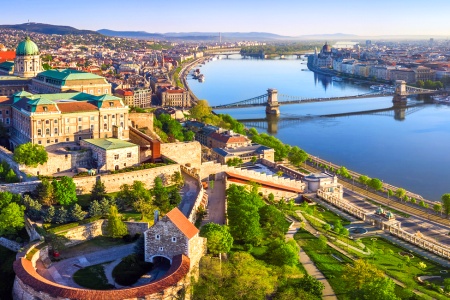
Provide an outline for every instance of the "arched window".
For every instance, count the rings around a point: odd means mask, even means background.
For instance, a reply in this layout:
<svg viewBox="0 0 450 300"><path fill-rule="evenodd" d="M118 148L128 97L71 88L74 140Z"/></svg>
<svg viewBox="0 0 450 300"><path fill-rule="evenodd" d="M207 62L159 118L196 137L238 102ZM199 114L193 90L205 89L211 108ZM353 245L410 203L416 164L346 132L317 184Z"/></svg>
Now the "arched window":
<svg viewBox="0 0 450 300"><path fill-rule="evenodd" d="M104 129L107 130L108 128L108 124L105 123L104 125Z"/></svg>

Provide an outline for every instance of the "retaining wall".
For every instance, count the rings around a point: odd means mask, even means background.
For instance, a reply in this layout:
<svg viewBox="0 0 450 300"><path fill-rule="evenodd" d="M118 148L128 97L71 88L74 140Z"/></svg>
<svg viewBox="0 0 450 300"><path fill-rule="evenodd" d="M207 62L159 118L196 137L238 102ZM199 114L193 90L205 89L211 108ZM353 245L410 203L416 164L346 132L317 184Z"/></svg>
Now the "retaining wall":
<svg viewBox="0 0 450 300"><path fill-rule="evenodd" d="M21 249L21 244L18 243L14 241L7 239L3 237L0 237L0 245L12 251L17 252Z"/></svg>

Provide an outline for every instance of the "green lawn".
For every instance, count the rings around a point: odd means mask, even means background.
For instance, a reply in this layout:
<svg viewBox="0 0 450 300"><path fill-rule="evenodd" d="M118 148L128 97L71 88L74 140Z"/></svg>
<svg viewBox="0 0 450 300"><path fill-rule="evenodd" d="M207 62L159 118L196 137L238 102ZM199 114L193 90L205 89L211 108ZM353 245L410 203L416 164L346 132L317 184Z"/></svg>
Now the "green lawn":
<svg viewBox="0 0 450 300"><path fill-rule="evenodd" d="M294 238L313 261L317 267L321 270L332 286L336 294L339 299L346 299L346 294L348 290L343 284L341 278L344 266L352 261L350 259L328 246L325 250L321 249L317 238L304 230L301 229L295 234ZM339 261L331 255L338 257L342 262Z"/></svg>
<svg viewBox="0 0 450 300"><path fill-rule="evenodd" d="M13 262L15 261L16 253L4 247L0 246L0 299L5 300L13 299L11 294L15 276L13 269Z"/></svg>
<svg viewBox="0 0 450 300"><path fill-rule="evenodd" d="M125 244L125 241L121 238L114 238L102 236L99 236L92 239L82 243L66 249L60 250L61 258L67 258L79 255L86 253L102 250L108 248Z"/></svg>
<svg viewBox="0 0 450 300"><path fill-rule="evenodd" d="M86 288L92 289L103 290L111 289L114 287L110 284L109 284L105 274L104 268L104 264L99 264L84 268L79 270L73 275L73 279L77 284Z"/></svg>
<svg viewBox="0 0 450 300"><path fill-rule="evenodd" d="M400 255L399 252L408 252L384 239L378 238L375 242L369 237L360 239L363 243L376 252L375 256L367 259L379 268L385 271L390 276L404 283L408 287L417 289L436 299L447 299L449 298L418 284L415 279L417 276L430 275L437 275L449 278L450 274L440 274L439 271L445 269L445 268L413 253L414 258L412 258L409 266L407 265L405 257ZM418 266L420 262L424 262L427 267L422 271Z"/></svg>

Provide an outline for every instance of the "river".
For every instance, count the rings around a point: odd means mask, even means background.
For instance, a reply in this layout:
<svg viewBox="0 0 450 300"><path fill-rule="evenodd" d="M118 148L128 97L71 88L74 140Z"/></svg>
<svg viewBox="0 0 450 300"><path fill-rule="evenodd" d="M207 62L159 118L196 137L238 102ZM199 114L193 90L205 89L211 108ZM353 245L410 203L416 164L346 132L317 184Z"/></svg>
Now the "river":
<svg viewBox="0 0 450 300"><path fill-rule="evenodd" d="M293 115L310 116L302 121L271 123L270 129L266 122L245 123L254 126L261 132L268 132L286 143L298 146L311 154L361 173L417 193L430 200L439 200L442 194L450 191L450 106L428 103L422 105L415 109L406 111L404 118L398 118L398 113L405 113L397 110L397 119L393 112L328 118L313 117L318 115L371 110L392 107L392 97L381 97L352 100L286 105L280 107L280 119ZM210 105L226 104L265 94L268 88L276 88L279 94L302 97L327 97L355 95L370 92L369 86L345 81L337 82L326 76L319 76L307 70L306 61L294 58L269 60L253 59L242 59L240 55L234 55L227 59L215 60L199 67L206 80L202 84L188 75L188 84L199 99L207 99ZM242 109L218 110L217 113L227 113L238 119L257 119L265 117L264 107L254 107ZM413 98L408 100L408 104L424 103Z"/></svg>

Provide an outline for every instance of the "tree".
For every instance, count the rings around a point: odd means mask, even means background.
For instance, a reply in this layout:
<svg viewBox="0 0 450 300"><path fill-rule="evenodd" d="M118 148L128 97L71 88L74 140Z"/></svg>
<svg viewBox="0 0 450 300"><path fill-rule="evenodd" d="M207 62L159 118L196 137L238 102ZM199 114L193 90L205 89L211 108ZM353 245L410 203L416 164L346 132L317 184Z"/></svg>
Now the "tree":
<svg viewBox="0 0 450 300"><path fill-rule="evenodd" d="M29 143L22 144L15 148L13 158L16 162L20 164L24 164L30 167L37 167L38 165L42 165L46 163L48 159L48 155L45 149L42 145L35 144Z"/></svg>
<svg viewBox="0 0 450 300"><path fill-rule="evenodd" d="M277 238L283 238L285 234L289 228L289 225L285 218L284 214L277 209L271 205L266 205L259 208L260 222L261 226L266 229L271 236Z"/></svg>
<svg viewBox="0 0 450 300"><path fill-rule="evenodd" d="M322 297L322 293L324 289L325 288L323 283L319 281L315 278L307 274L301 278L300 279L298 285L305 291L319 298L321 298Z"/></svg>
<svg viewBox="0 0 450 300"><path fill-rule="evenodd" d="M287 242L280 239L278 239L269 244L267 252L267 257L269 262L274 265L281 266L286 265L293 266L298 263L298 256L299 248L295 241L291 239Z"/></svg>
<svg viewBox="0 0 450 300"><path fill-rule="evenodd" d="M418 268L422 270L426 269L427 267L427 265L423 262L419 262L418 264Z"/></svg>
<svg viewBox="0 0 450 300"><path fill-rule="evenodd" d="M369 182L369 186L375 190L377 190L377 191L382 189L383 185L382 181L377 178L371 178Z"/></svg>
<svg viewBox="0 0 450 300"><path fill-rule="evenodd" d="M367 186L370 180L370 178L368 176L362 175L358 178L358 181L362 184Z"/></svg>
<svg viewBox="0 0 450 300"><path fill-rule="evenodd" d="M388 188L387 193L388 198L393 196L394 194L394 193L390 188L389 190Z"/></svg>
<svg viewBox="0 0 450 300"><path fill-rule="evenodd" d="M444 291L448 293L450 292L450 278L446 278L443 283L444 285Z"/></svg>
<svg viewBox="0 0 450 300"><path fill-rule="evenodd" d="M54 222L58 224L63 224L68 222L69 221L69 217L67 211L63 205L56 210L54 218Z"/></svg>
<svg viewBox="0 0 450 300"><path fill-rule="evenodd" d="M212 110L207 101L208 100L199 100L196 105L192 108L191 108L190 112L191 118L197 119L197 120L201 121L205 118L211 115Z"/></svg>
<svg viewBox="0 0 450 300"><path fill-rule="evenodd" d="M331 229L331 225L327 223L323 224L322 228L327 231L329 231Z"/></svg>
<svg viewBox="0 0 450 300"><path fill-rule="evenodd" d="M91 191L90 201L94 201L96 200L99 201L106 197L107 196L106 191L106 189L104 183L99 179L98 181L97 179Z"/></svg>
<svg viewBox="0 0 450 300"><path fill-rule="evenodd" d="M401 300L396 296L395 289L395 283L389 278L381 278L377 277L370 281L365 284L362 288L352 291L351 293L354 299L369 300Z"/></svg>
<svg viewBox="0 0 450 300"><path fill-rule="evenodd" d="M437 213L442 213L442 205L439 203L437 203L433 205L433 210Z"/></svg>
<svg viewBox="0 0 450 300"><path fill-rule="evenodd" d="M252 156L251 160L252 164L255 164L257 161L257 157L256 156Z"/></svg>
<svg viewBox="0 0 450 300"><path fill-rule="evenodd" d="M359 260L354 261L353 267L350 265L345 266L342 278L345 284L353 289L361 289L365 285L369 283L376 278L380 279L384 278L384 273L380 270L379 270L373 265L361 259L357 259Z"/></svg>
<svg viewBox="0 0 450 300"><path fill-rule="evenodd" d="M238 166L242 164L243 162L243 160L242 159L238 157L234 157L234 158L227 160L226 163L228 166Z"/></svg>
<svg viewBox="0 0 450 300"><path fill-rule="evenodd" d="M118 213L117 207L113 205L113 206L110 207L110 212L109 212L107 229L108 235L114 238L117 238L122 237L128 233L128 230L126 225L122 222L121 217Z"/></svg>
<svg viewBox="0 0 450 300"><path fill-rule="evenodd" d="M328 241L325 235L321 234L323 235L320 235L318 239L319 239L319 245L321 250L324 251L326 250L328 246L327 243Z"/></svg>
<svg viewBox="0 0 450 300"><path fill-rule="evenodd" d="M184 183L184 179L180 172L178 171L177 171L172 174L171 179L172 183L178 186L178 187L182 187Z"/></svg>
<svg viewBox="0 0 450 300"><path fill-rule="evenodd" d="M406 190L402 188L398 188L395 192L395 194L398 198L402 199L406 194Z"/></svg>
<svg viewBox="0 0 450 300"><path fill-rule="evenodd" d="M54 191L52 183L47 179L44 178L37 186L35 190L35 194L37 194L37 196L40 202L44 205L51 206L49 205L55 204L54 199Z"/></svg>
<svg viewBox="0 0 450 300"><path fill-rule="evenodd" d="M441 196L442 205L444 213L448 216L450 213L450 193L446 193Z"/></svg>
<svg viewBox="0 0 450 300"><path fill-rule="evenodd" d="M88 212L89 212L89 216L92 217L97 216L101 216L103 212L101 206L97 200L95 200L90 203L90 204Z"/></svg>
<svg viewBox="0 0 450 300"><path fill-rule="evenodd" d="M33 220L39 220L42 215L42 206L38 201L33 199L28 195L24 195L23 200L23 204L24 204L26 208L26 212L27 216L31 218Z"/></svg>
<svg viewBox="0 0 450 300"><path fill-rule="evenodd" d="M46 211L43 216L43 221L47 223L51 223L53 220L55 216L56 210L54 206L50 206Z"/></svg>
<svg viewBox="0 0 450 300"><path fill-rule="evenodd" d="M0 215L0 235L10 234L14 234L18 231L24 227L24 216L25 206L20 205L14 202L11 202L1 208Z"/></svg>
<svg viewBox="0 0 450 300"><path fill-rule="evenodd" d="M200 236L207 238L207 248L209 252L215 255L222 253L228 253L233 245L233 238L230 233L228 227L224 225L223 226L213 223L208 223L201 228L200 232Z"/></svg>
<svg viewBox="0 0 450 300"><path fill-rule="evenodd" d="M149 201L145 201L147 200L140 198L134 202L133 203L133 207L136 211L141 213L141 220L144 220L145 217L151 215L151 214L155 209L154 205Z"/></svg>
<svg viewBox="0 0 450 300"><path fill-rule="evenodd" d="M75 183L74 183L73 179L67 176L63 176L60 180L53 179L52 184L54 192L54 197L57 203L61 205L68 206L77 202L76 187Z"/></svg>
<svg viewBox="0 0 450 300"><path fill-rule="evenodd" d="M5 181L8 183L12 183L19 182L19 179L13 169L9 169L9 170L5 177Z"/></svg>
<svg viewBox="0 0 450 300"><path fill-rule="evenodd" d="M288 158L289 162L296 166L304 162L305 162L308 157L308 154L303 150L296 146L295 146L290 149L288 156Z"/></svg>
<svg viewBox="0 0 450 300"><path fill-rule="evenodd" d="M342 176L346 178L351 178L351 176L349 172L346 167L342 166L338 169L337 174Z"/></svg>
<svg viewBox="0 0 450 300"><path fill-rule="evenodd" d="M86 212L82 210L81 206L77 204L73 204L75 205L71 206L68 212L68 216L70 220L74 222L79 221L84 219L86 215Z"/></svg>

